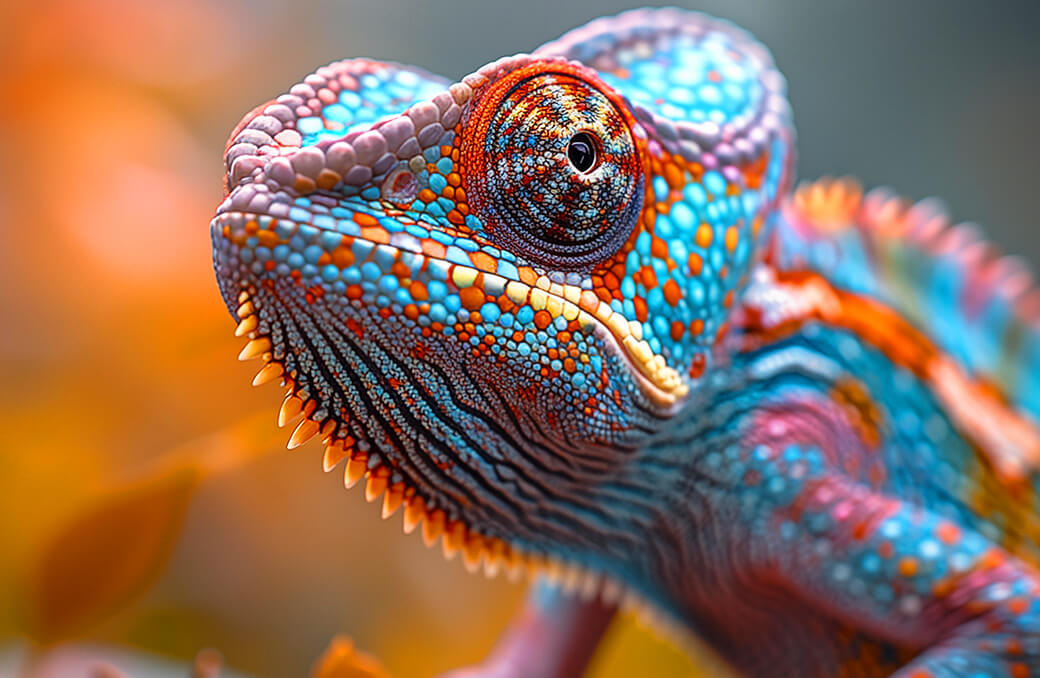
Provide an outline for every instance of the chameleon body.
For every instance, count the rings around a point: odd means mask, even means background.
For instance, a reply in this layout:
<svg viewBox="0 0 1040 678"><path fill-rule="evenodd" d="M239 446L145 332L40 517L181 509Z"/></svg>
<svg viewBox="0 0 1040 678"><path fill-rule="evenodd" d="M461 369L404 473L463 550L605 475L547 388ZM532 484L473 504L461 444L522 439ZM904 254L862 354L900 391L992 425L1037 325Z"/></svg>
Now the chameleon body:
<svg viewBox="0 0 1040 678"><path fill-rule="evenodd" d="M226 195L211 225L217 279L247 344L241 356L264 359L256 383L279 379L287 389L279 423L296 422L289 446L321 437L327 470L344 461L347 486L364 481L368 499L382 498L384 516L403 508L405 526L474 567L510 571L528 567L604 601L599 616L561 597L537 604L511 637L530 651L540 623L553 628L553 654L590 652L617 600L636 600L696 634L742 674L781 676L1025 676L1040 671L1040 610L1036 464L1040 456L1040 336L1030 279L1013 260L1000 258L967 227L952 226L931 202L912 206L882 192L865 195L850 181L823 181L791 193L795 137L783 80L766 49L739 28L698 14L667 9L635 11L593 22L530 54L504 58L455 83L415 68L361 59L331 63L247 116L233 133L226 152ZM493 672L531 675L507 647ZM528 671L564 675L579 663Z"/></svg>

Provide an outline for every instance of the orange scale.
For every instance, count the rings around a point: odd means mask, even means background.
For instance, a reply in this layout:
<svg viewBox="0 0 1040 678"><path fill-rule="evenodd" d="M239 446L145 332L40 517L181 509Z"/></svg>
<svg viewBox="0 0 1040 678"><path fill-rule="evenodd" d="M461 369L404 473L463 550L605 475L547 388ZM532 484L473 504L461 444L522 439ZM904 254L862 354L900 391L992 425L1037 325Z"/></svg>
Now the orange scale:
<svg viewBox="0 0 1040 678"><path fill-rule="evenodd" d="M658 237L654 236L651 241L651 253L654 257L665 261L668 257L668 245L664 240Z"/></svg>
<svg viewBox="0 0 1040 678"><path fill-rule="evenodd" d="M486 252L478 251L471 253L469 258L475 267L482 271L491 272L493 273L497 271L497 260Z"/></svg>
<svg viewBox="0 0 1040 678"><path fill-rule="evenodd" d="M688 257L688 264L691 274L695 276L700 276L703 268L703 261L699 254L695 253L690 253Z"/></svg>
<svg viewBox="0 0 1040 678"><path fill-rule="evenodd" d="M664 166L664 177L666 182L673 191L681 190L685 182L685 178L681 169L675 164L669 163Z"/></svg>
<svg viewBox="0 0 1040 678"><path fill-rule="evenodd" d="M546 329L552 322L552 316L547 310L541 310L535 313L534 320L535 325L540 329Z"/></svg>
<svg viewBox="0 0 1040 678"><path fill-rule="evenodd" d="M731 226L727 228L725 236L725 246L730 253L734 252L739 242L739 230L737 226Z"/></svg>
<svg viewBox="0 0 1040 678"><path fill-rule="evenodd" d="M1021 615L1027 611L1029 607L1029 600L1021 597L1017 597L1008 601L1007 608L1011 613L1017 616Z"/></svg>
<svg viewBox="0 0 1040 678"><path fill-rule="evenodd" d="M648 289L657 287L658 283L655 272L652 267L644 266L633 275L633 281L638 284L641 283Z"/></svg>
<svg viewBox="0 0 1040 678"><path fill-rule="evenodd" d="M300 195L306 195L316 190L317 186L314 180L298 174L292 188Z"/></svg>
<svg viewBox="0 0 1040 678"><path fill-rule="evenodd" d="M693 355L688 373L691 378L699 378L704 372L706 365L706 359L704 355L700 353Z"/></svg>
<svg viewBox="0 0 1040 678"><path fill-rule="evenodd" d="M426 301L428 298L428 291L426 287L422 282L412 281L408 288L410 296L417 301Z"/></svg>
<svg viewBox="0 0 1040 678"><path fill-rule="evenodd" d="M480 309L486 300L486 296L482 290L475 286L461 289L459 293L462 306L471 312Z"/></svg>
<svg viewBox="0 0 1040 678"><path fill-rule="evenodd" d="M434 258L443 259L446 255L446 249L445 245L431 239L425 239L421 240L423 253Z"/></svg>
<svg viewBox="0 0 1040 678"><path fill-rule="evenodd" d="M632 299L636 317L639 322L645 322L648 318L648 308L644 298L637 296Z"/></svg>
<svg viewBox="0 0 1040 678"><path fill-rule="evenodd" d="M944 522L937 527L936 533L940 541L948 545L952 545L957 543L960 541L961 533L960 529L952 523Z"/></svg>
<svg viewBox="0 0 1040 678"><path fill-rule="evenodd" d="M354 222L363 227L369 227L376 226L378 222L375 217L366 213L359 212L355 212L352 218Z"/></svg>
<svg viewBox="0 0 1040 678"><path fill-rule="evenodd" d="M354 264L355 258L354 254L349 246L340 246L333 251L331 256L332 262L335 266L341 270L345 270Z"/></svg>
<svg viewBox="0 0 1040 678"><path fill-rule="evenodd" d="M1006 560L1002 552L996 548L992 548L984 553L978 564L979 564L980 569L989 570L999 567Z"/></svg>
<svg viewBox="0 0 1040 678"><path fill-rule="evenodd" d="M713 240L713 232L711 226L706 223L701 223L699 226L695 235L695 241L698 246L702 248L709 248Z"/></svg>
<svg viewBox="0 0 1040 678"><path fill-rule="evenodd" d="M668 304L675 307L683 297L682 291L674 279L668 279L663 286L663 293Z"/></svg>
<svg viewBox="0 0 1040 678"><path fill-rule="evenodd" d="M380 244L388 244L390 240L389 235L386 230L378 226L363 226L361 230L362 237L372 242Z"/></svg>
<svg viewBox="0 0 1040 678"><path fill-rule="evenodd" d="M272 248L278 244L281 241L275 232L267 230L261 230L256 235L259 245Z"/></svg>

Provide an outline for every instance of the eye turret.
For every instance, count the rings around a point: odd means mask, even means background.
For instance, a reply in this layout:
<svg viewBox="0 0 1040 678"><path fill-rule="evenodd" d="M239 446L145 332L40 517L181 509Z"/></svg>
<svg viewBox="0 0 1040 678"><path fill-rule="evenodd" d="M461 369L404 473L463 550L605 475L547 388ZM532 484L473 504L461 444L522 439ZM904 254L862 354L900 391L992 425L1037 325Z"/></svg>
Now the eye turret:
<svg viewBox="0 0 1040 678"><path fill-rule="evenodd" d="M642 208L644 180L642 165L632 131L632 123L623 103L590 73L558 62L548 62L523 67L490 84L474 103L464 127L461 149L464 186L474 213L481 218L493 240L532 261L550 268L569 270L589 269L618 252L633 230Z"/></svg>

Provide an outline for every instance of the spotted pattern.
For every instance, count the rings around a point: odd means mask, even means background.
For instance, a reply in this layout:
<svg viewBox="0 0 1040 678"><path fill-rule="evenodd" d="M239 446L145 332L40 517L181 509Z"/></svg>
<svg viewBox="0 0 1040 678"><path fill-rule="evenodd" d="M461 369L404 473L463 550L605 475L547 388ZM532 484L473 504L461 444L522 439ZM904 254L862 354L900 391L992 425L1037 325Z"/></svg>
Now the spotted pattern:
<svg viewBox="0 0 1040 678"><path fill-rule="evenodd" d="M868 211L861 228L904 224L883 206L870 213L854 193L799 194L784 207L793 161L794 132L781 78L766 50L741 30L697 14L661 8L594 21L529 54L502 58L453 84L420 70L362 59L330 64L246 117L225 151L227 194L211 224L217 281L247 343L240 357L264 361L254 383L278 380L287 389L278 423L293 426L290 447L321 437L327 470L344 461L347 486L364 481L366 498L382 498L384 517L403 507L404 527L491 572L529 566L609 599L643 600L695 630L746 675L880 676L1029 675L1040 670L1038 591L1040 432L1018 405L1036 400L1028 374L1016 400L972 369L994 364L992 341L944 337L940 320L916 324L899 313L871 262L873 240L850 238L845 223ZM593 161L584 168L568 152L579 133L592 140ZM899 232L930 232L928 222Z"/></svg>

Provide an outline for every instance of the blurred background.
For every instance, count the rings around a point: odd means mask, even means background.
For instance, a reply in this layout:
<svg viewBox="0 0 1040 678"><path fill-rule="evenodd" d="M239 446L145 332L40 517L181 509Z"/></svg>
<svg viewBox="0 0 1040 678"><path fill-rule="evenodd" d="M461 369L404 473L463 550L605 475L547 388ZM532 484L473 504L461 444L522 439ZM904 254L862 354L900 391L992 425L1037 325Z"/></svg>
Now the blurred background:
<svg viewBox="0 0 1040 678"><path fill-rule="evenodd" d="M321 474L318 442L289 454L275 422L278 387L249 388L256 366L235 361L240 345L213 281L207 223L220 196L220 158L226 136L243 114L331 60L360 55L407 62L457 78L504 54L530 50L589 19L630 7L620 2L563 2L259 0L59 0L37 3L7 1L0 15L0 375L0 675L73 675L46 666L58 654L136 652L139 659L111 660L134 678L152 656L178 676L201 648L218 648L232 670L258 678L304 675L338 632L382 659L395 676L424 676L483 657L522 594L520 586L472 575L400 531L400 517L384 522L358 491L344 492L339 473ZM800 135L799 176L855 173L868 186L888 184L910 198L945 196L956 218L980 222L1004 249L1040 262L1036 186L1040 149L1040 3L933 0L852 3L709 0L687 6L732 19L766 41L787 76ZM626 620L617 624L591 675L708 675L712 671Z"/></svg>

